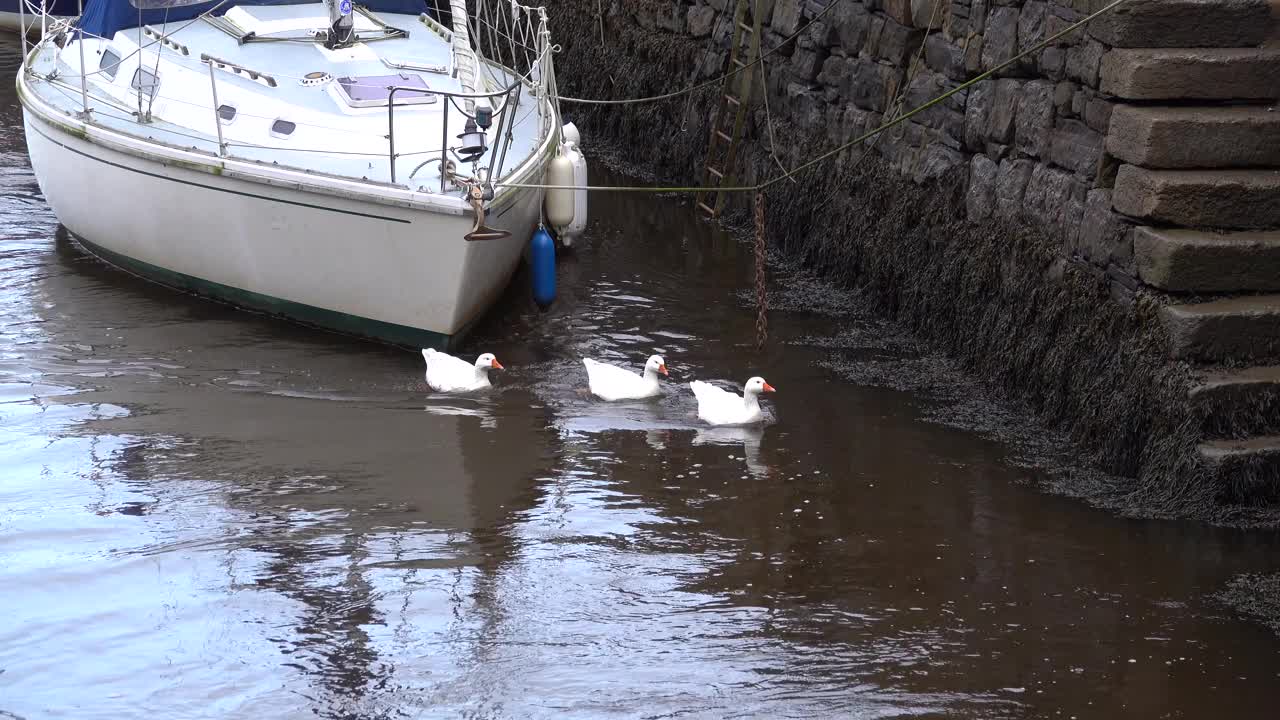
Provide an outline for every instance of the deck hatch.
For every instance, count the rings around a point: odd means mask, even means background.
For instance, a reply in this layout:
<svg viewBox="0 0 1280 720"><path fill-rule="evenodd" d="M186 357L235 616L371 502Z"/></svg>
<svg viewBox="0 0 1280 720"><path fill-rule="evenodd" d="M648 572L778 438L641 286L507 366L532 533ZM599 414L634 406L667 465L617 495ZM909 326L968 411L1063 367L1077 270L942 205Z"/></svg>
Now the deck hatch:
<svg viewBox="0 0 1280 720"><path fill-rule="evenodd" d="M340 94L349 106L356 108L383 107L387 105L390 88L394 86L414 88L420 88L420 91L398 91L395 96L396 104L429 104L437 101L437 97L430 93L430 88L421 76L404 73L399 74L343 77L337 78L336 85Z"/></svg>

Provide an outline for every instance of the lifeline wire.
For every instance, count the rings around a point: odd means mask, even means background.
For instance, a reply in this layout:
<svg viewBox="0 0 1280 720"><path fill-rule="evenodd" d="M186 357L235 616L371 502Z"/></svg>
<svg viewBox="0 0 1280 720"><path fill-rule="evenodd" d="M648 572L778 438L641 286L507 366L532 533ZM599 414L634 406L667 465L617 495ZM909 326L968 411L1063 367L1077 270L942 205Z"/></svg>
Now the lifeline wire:
<svg viewBox="0 0 1280 720"><path fill-rule="evenodd" d="M879 134L937 105L961 91L969 88L1028 56L1041 50L1099 17L1130 1L1115 0L1108 5L1059 32L972 79L963 83L922 105L820 156L793 169L790 174L799 173ZM498 182L494 184L503 187L541 189L558 189L625 192L675 193L686 194L708 192L753 192L766 189L779 182L788 179L789 175L783 174L756 185L725 187L673 186L589 186L512 183ZM687 91L678 91L669 95L634 100L638 102L676 96Z"/></svg>

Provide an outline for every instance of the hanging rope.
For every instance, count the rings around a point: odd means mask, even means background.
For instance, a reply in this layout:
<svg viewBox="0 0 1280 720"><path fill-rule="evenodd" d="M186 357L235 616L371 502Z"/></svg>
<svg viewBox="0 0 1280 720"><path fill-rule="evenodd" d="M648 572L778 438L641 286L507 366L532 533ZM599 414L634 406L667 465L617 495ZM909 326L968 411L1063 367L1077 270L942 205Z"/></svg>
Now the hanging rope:
<svg viewBox="0 0 1280 720"><path fill-rule="evenodd" d="M598 191L694 194L713 191L724 192L755 192L767 189L773 185L842 153L846 150L905 122L984 80L988 79L1010 66L1056 42L1063 37L1079 29L1095 19L1130 1L1126 0L1115 0L1108 5L972 79L901 115L793 169L788 173L776 176L763 182L752 185L711 188L698 186L594 186L560 185L502 182L494 183L503 187L539 189L564 189ZM657 99L684 93L680 91Z"/></svg>
<svg viewBox="0 0 1280 720"><path fill-rule="evenodd" d="M756 328L756 347L759 351L766 342L768 337L767 318L767 292L765 268L766 264L766 242L764 204L764 195L761 191L755 195L754 209L755 231L755 284L757 309Z"/></svg>

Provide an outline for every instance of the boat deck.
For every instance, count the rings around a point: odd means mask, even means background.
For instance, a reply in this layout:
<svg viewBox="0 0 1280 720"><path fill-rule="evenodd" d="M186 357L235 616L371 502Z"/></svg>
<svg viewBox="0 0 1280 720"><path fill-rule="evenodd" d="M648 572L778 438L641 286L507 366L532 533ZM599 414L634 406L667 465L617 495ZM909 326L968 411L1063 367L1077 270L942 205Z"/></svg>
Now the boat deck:
<svg viewBox="0 0 1280 720"><path fill-rule="evenodd" d="M115 131L185 149L219 154L215 107L223 108L221 126L226 156L373 183L392 183L386 87L391 84L422 87L429 92L465 93L447 33L427 17L367 12L355 15L357 31L377 33L377 22L406 31L408 36L359 43L344 49L330 50L310 36L328 25L324 4L234 7L223 16L122 30L111 39L86 37L84 51L89 104L94 122ZM439 165L442 143L456 150L467 117L450 101L438 95L396 93L394 115L395 184L430 194L441 192ZM32 72L50 81L31 85L42 99L70 115L81 110L79 51L73 39L60 51L51 42L31 61ZM501 175L508 176L534 155L551 127L551 111L544 101L541 113L530 84L522 85L516 105L505 109L516 117ZM483 63L472 92L494 92L514 83L512 73ZM502 115L496 112L481 167L496 165L497 131ZM241 43L226 28L230 26L269 40ZM202 54L229 63L214 69L217 103L208 63L201 61ZM470 174L473 168L450 153L460 173ZM363 107L353 105L348 96L370 95ZM353 90L345 94L339 85L346 77ZM445 187L446 195L458 196L457 188ZM491 102L501 110L502 97Z"/></svg>

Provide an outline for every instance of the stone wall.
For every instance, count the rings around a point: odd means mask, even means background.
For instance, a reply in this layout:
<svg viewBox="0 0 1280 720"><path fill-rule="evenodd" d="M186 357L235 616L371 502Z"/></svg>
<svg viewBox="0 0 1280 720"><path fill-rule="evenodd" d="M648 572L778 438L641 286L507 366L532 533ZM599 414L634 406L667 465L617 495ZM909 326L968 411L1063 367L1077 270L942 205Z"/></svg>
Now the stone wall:
<svg viewBox="0 0 1280 720"><path fill-rule="evenodd" d="M771 239L842 279L878 289L884 306L945 346L1018 400L1028 400L1051 422L1068 427L1108 467L1176 495L1203 497L1206 486L1217 503L1269 501L1280 487L1280 418L1280 371L1265 364L1280 360L1280 298L1238 294L1280 291L1280 208L1280 138L1280 118L1270 108L1280 90L1280 51L1265 47L1277 28L1269 0L1134 0L929 110L769 192ZM751 75L754 91L737 179L753 182L776 176L972 79L1104 6L1108 0L762 0L764 75ZM563 93L588 97L632 97L669 91L726 72L735 0L605 0L551 4ZM590 137L618 141L622 159L668 180L698 181L722 92L718 86L652 106L564 106ZM982 341L963 337L984 322ZM932 297L944 286L953 297Z"/></svg>

